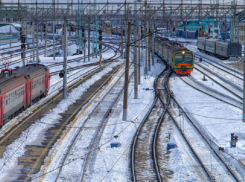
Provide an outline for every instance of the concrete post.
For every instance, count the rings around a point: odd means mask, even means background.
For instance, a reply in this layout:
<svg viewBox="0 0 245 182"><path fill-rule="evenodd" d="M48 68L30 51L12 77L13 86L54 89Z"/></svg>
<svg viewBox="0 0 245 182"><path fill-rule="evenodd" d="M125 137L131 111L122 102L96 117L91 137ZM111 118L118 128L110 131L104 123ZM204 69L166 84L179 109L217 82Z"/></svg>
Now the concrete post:
<svg viewBox="0 0 245 182"><path fill-rule="evenodd" d="M64 29L63 33L64 43L64 59L63 66L64 70L63 85L63 99L66 99L67 97L67 21L68 20L64 19Z"/></svg>
<svg viewBox="0 0 245 182"><path fill-rule="evenodd" d="M33 53L33 57L32 55L33 59L33 62L35 62L35 24L36 23L32 22L32 28L33 30L32 35L32 39Z"/></svg>
<svg viewBox="0 0 245 182"><path fill-rule="evenodd" d="M38 46L39 41L38 40L38 20L36 23L36 60L38 64L39 59L39 55Z"/></svg>
<svg viewBox="0 0 245 182"><path fill-rule="evenodd" d="M129 74L129 58L130 46L130 42L131 26L131 22L128 22L128 28L127 41L126 54L126 58L125 75L124 92L123 110L123 116L122 120L125 121L127 120L127 114L128 98L128 90Z"/></svg>
<svg viewBox="0 0 245 182"><path fill-rule="evenodd" d="M138 99L138 72L137 57L137 23L135 19L134 24L134 99Z"/></svg>
<svg viewBox="0 0 245 182"><path fill-rule="evenodd" d="M47 57L47 22L46 20L45 33L45 57Z"/></svg>
<svg viewBox="0 0 245 182"><path fill-rule="evenodd" d="M89 15L88 26L88 61L90 61L90 17Z"/></svg>
<svg viewBox="0 0 245 182"><path fill-rule="evenodd" d="M139 42L138 40L138 83L140 86L141 82L141 21L139 21L139 23L138 28L139 26L138 38Z"/></svg>

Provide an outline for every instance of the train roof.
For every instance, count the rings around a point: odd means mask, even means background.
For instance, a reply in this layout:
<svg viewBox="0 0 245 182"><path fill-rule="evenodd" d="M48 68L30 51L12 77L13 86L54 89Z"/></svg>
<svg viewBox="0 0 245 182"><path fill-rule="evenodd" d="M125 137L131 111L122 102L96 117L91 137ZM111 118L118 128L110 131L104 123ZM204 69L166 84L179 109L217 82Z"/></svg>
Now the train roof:
<svg viewBox="0 0 245 182"><path fill-rule="evenodd" d="M43 74L49 70L47 66L39 64L29 64L22 67L17 68L12 70L12 74L10 76L8 72L6 73L1 73L0 76L0 93L4 93L9 90L10 90L15 87L22 84L27 80L34 78Z"/></svg>
<svg viewBox="0 0 245 182"><path fill-rule="evenodd" d="M172 52L186 50L184 51L188 50L189 52L189 49L188 49L181 44L175 41L172 41L167 38L157 37L157 40L161 42L163 45L168 46L171 50Z"/></svg>
<svg viewBox="0 0 245 182"><path fill-rule="evenodd" d="M242 45L240 43L236 42L231 42L223 40L218 40L217 43L223 45Z"/></svg>

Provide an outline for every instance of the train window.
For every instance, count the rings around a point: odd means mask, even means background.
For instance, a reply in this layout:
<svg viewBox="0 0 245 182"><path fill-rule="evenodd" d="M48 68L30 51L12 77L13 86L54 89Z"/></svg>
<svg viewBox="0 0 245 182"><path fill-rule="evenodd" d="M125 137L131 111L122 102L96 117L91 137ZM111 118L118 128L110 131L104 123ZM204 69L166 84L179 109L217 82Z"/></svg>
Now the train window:
<svg viewBox="0 0 245 182"><path fill-rule="evenodd" d="M176 63L174 64L177 64L177 62L182 61L183 57L182 53L180 52L176 53L175 54L175 61Z"/></svg>
<svg viewBox="0 0 245 182"><path fill-rule="evenodd" d="M185 61L192 61L193 58L192 53L187 53L189 52L185 53Z"/></svg>

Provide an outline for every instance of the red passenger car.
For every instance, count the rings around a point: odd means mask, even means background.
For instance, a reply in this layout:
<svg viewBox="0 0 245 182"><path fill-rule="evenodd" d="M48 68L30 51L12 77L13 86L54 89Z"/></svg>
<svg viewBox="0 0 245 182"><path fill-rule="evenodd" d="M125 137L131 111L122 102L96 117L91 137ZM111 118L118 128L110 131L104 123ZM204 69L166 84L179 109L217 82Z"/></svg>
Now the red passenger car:
<svg viewBox="0 0 245 182"><path fill-rule="evenodd" d="M28 107L34 102L39 100L47 95L50 87L49 70L45 65L37 64L30 64L25 66L14 69L15 70L7 69L1 70L0 79L0 128L10 119L17 115Z"/></svg>

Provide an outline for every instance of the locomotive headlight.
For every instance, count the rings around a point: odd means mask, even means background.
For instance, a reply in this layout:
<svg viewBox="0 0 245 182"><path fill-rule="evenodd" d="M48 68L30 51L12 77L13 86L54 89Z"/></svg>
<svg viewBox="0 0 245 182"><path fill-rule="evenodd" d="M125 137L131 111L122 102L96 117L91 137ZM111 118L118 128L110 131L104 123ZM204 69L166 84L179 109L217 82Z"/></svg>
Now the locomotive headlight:
<svg viewBox="0 0 245 182"><path fill-rule="evenodd" d="M185 53L183 50L182 54L184 55Z"/></svg>

